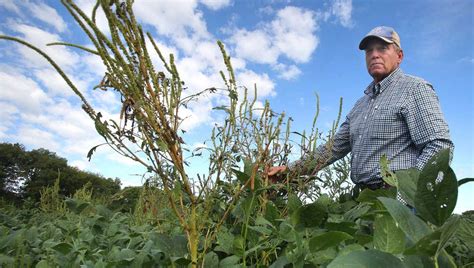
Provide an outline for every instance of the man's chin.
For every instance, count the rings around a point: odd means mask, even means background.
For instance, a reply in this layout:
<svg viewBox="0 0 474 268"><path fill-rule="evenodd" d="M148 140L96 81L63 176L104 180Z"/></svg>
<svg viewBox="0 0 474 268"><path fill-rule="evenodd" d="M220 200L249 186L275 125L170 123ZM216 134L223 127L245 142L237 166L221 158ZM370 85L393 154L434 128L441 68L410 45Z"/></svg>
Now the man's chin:
<svg viewBox="0 0 474 268"><path fill-rule="evenodd" d="M385 77L386 77L386 74L383 72L375 71L373 72L369 72L369 74L375 79L373 80L380 81Z"/></svg>

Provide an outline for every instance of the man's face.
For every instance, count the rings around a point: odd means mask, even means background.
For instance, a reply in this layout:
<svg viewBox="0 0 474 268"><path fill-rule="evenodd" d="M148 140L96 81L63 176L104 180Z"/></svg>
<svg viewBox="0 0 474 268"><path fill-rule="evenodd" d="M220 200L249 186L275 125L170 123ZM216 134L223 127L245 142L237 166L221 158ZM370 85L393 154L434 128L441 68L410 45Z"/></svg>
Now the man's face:
<svg viewBox="0 0 474 268"><path fill-rule="evenodd" d="M389 75L393 71L399 66L403 58L403 51L393 44L389 44L379 39L375 38L370 40L365 50L366 59L366 63L369 74L374 78L375 82L379 82Z"/></svg>

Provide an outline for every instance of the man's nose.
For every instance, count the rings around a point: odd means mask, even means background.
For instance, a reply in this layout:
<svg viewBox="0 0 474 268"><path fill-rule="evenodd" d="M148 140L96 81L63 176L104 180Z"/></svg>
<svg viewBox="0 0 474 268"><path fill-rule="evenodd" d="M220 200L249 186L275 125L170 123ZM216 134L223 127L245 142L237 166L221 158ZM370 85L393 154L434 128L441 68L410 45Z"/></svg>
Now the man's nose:
<svg viewBox="0 0 474 268"><path fill-rule="evenodd" d="M380 57L380 53L377 49L373 49L375 50L372 50L370 54L370 58L378 58Z"/></svg>

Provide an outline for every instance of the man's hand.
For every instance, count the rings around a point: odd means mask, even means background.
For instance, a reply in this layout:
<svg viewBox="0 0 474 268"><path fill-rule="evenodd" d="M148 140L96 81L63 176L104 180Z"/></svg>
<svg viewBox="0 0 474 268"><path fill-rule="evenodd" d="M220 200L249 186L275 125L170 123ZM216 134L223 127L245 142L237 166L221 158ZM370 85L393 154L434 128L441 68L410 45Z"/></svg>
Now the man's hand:
<svg viewBox="0 0 474 268"><path fill-rule="evenodd" d="M272 183L276 183L283 178L282 174L287 170L287 166L272 166L274 167L269 167L268 171L267 169L267 174L269 179Z"/></svg>

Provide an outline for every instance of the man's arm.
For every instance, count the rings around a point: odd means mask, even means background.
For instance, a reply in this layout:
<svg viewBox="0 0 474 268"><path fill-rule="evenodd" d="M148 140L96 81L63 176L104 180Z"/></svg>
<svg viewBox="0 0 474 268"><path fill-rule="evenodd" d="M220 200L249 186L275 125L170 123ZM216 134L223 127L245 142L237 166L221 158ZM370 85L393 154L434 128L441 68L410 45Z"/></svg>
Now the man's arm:
<svg viewBox="0 0 474 268"><path fill-rule="evenodd" d="M416 168L420 170L425 166L429 159L442 149L449 148L452 156L454 146L450 138L448 125L447 124L442 113L438 98L431 85L426 83L420 83L412 90L412 94L405 111L405 117L412 140L421 152L417 160Z"/></svg>
<svg viewBox="0 0 474 268"><path fill-rule="evenodd" d="M341 125L339 129L332 139L325 143L317 147L316 151L310 154L306 154L300 159L289 164L289 172L301 175L313 175L323 168L342 158L351 151L350 138L350 121L348 116L346 119Z"/></svg>

